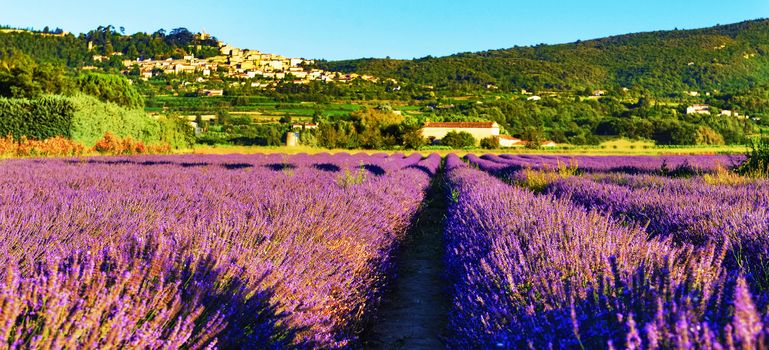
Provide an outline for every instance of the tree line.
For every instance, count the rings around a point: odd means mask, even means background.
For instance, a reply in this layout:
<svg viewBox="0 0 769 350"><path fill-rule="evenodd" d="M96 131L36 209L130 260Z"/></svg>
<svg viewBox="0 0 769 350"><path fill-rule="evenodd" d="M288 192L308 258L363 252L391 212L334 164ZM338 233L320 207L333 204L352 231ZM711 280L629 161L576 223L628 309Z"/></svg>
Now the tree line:
<svg viewBox="0 0 769 350"><path fill-rule="evenodd" d="M122 59L154 59L181 58L186 55L193 55L200 58L206 58L219 54L218 41L215 37L201 37L182 27L168 31L160 29L153 33L138 32L133 34L126 34L124 27L116 28L110 24L78 35L68 34L61 36L40 35L39 31L28 31L0 33L0 58L4 58L20 52L32 57L39 63L62 65L72 68L95 65L106 68L123 68ZM107 55L108 59L102 62L94 62L93 55ZM119 52L121 56L112 56Z"/></svg>

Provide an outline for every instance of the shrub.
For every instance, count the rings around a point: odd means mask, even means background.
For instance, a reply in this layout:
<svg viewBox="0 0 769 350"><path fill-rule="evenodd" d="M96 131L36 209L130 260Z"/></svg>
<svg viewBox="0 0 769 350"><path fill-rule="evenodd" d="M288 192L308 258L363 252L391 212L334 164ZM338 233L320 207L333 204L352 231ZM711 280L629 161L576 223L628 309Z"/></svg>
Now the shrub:
<svg viewBox="0 0 769 350"><path fill-rule="evenodd" d="M72 140L59 136L54 137L43 140L29 140L25 137L21 138L17 151L17 156L80 156L86 148L84 146Z"/></svg>
<svg viewBox="0 0 769 350"><path fill-rule="evenodd" d="M746 159L738 166L736 170L738 174L755 178L764 178L769 177L769 138L762 138L752 142L749 150L746 155Z"/></svg>
<svg viewBox="0 0 769 350"><path fill-rule="evenodd" d="M12 156L16 154L17 144L11 135L4 137L0 137L0 156Z"/></svg>
<svg viewBox="0 0 769 350"><path fill-rule="evenodd" d="M428 144L428 139L424 138L420 129L415 129L417 130L413 130L406 132L403 136L403 144L406 149L420 149Z"/></svg>
<svg viewBox="0 0 769 350"><path fill-rule="evenodd" d="M189 148L194 145L196 140L193 128L188 124L186 120L176 117L170 116L172 117L161 117L157 119L159 126L159 139L150 141L145 140L145 142L152 143L158 141L172 148Z"/></svg>
<svg viewBox="0 0 769 350"><path fill-rule="evenodd" d="M15 140L12 135L0 138L0 156L13 157L58 156L78 156L83 154L85 147L78 143L69 139L59 136L42 140L37 140L29 139L23 135L19 140Z"/></svg>
<svg viewBox="0 0 769 350"><path fill-rule="evenodd" d="M474 137L469 133L465 131L455 132L457 131L449 131L441 140L441 144L455 149L463 148L468 147L472 147L476 145L476 141Z"/></svg>
<svg viewBox="0 0 769 350"><path fill-rule="evenodd" d="M144 142L135 140L129 137L123 138L122 139L108 132L104 134L102 139L97 142L93 148L93 150L102 154L119 155L148 154L169 153L171 148L168 144L162 143L155 145L147 146Z"/></svg>
<svg viewBox="0 0 769 350"><path fill-rule="evenodd" d="M107 131L118 137L128 137L148 143L161 141L161 127L159 121L152 118L140 109L128 109L113 103L103 102L93 96L79 95L70 98L76 108L72 123L72 138L89 146L93 146Z"/></svg>
<svg viewBox="0 0 769 350"><path fill-rule="evenodd" d="M480 140L480 144L481 148L488 149L499 149L500 147L499 137L497 136L493 136L485 138L484 138Z"/></svg>

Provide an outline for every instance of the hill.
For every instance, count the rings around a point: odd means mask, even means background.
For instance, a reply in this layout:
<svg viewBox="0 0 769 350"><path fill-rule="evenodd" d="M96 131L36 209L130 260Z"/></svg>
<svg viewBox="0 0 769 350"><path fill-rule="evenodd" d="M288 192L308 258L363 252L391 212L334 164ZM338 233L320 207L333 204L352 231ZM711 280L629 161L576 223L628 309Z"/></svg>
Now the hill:
<svg viewBox="0 0 769 350"><path fill-rule="evenodd" d="M127 35L122 27L118 29L110 25L99 27L86 33L75 34L63 32L59 29L53 32L0 27L0 58L11 56L15 52L20 52L34 58L37 62L64 65L75 68L91 65L113 66L119 69L123 68L122 59L150 58L154 59L181 58L186 55L193 55L200 58L210 57L219 54L218 42L216 38L204 33L193 33L185 28L176 28L168 32L162 29L150 34L142 32ZM103 62L94 62L94 56L105 56Z"/></svg>
<svg viewBox="0 0 769 350"><path fill-rule="evenodd" d="M368 74L452 90L475 89L492 84L505 91L513 91L518 89L539 90L569 90L627 88L645 89L657 95L690 90L738 89L769 83L769 20L763 19L701 29L661 31L622 35L558 45L542 45L469 53L461 53L444 57L427 57L411 60L372 59L320 62L318 66L327 70Z"/></svg>

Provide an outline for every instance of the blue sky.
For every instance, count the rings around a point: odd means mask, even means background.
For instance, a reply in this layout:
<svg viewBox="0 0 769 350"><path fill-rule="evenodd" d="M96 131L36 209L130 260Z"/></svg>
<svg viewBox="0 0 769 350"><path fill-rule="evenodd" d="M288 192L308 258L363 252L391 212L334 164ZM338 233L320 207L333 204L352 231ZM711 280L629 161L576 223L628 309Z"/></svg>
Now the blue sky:
<svg viewBox="0 0 769 350"><path fill-rule="evenodd" d="M235 46L296 57L335 59L370 57L414 58L428 55L439 56L460 52L504 48L542 43L561 43L632 32L669 29L688 29L769 17L769 0L705 0L693 1L671 0L630 0L562 1L532 0L321 0L185 1L161 0L102 1L60 0L2 0L0 7L0 24L24 27L42 28L46 25L77 33L108 24L125 27L127 33L184 27L196 32L203 28L220 39Z"/></svg>

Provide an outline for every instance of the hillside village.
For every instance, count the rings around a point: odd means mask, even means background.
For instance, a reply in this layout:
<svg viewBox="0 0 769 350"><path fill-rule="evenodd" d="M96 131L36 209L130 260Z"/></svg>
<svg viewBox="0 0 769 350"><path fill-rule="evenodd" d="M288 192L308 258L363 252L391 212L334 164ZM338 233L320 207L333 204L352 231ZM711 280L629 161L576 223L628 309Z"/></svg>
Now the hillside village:
<svg viewBox="0 0 769 350"><path fill-rule="evenodd" d="M290 58L275 54L265 53L255 50L241 49L218 41L220 55L204 59L199 59L192 55L187 55L179 59L170 58L163 60L144 59L124 60L125 73L137 69L144 80L160 74L193 74L205 77L222 73L224 77L254 80L250 87L268 88L280 81L289 81L295 84L306 84L312 81L334 82L345 83L358 79L374 82L379 81L376 77L369 75L352 73L348 74L327 71L310 67L315 61L302 58ZM105 56L94 55L94 61L99 62L110 58ZM208 34L202 33L197 35L205 39ZM206 78L199 78L200 83Z"/></svg>

